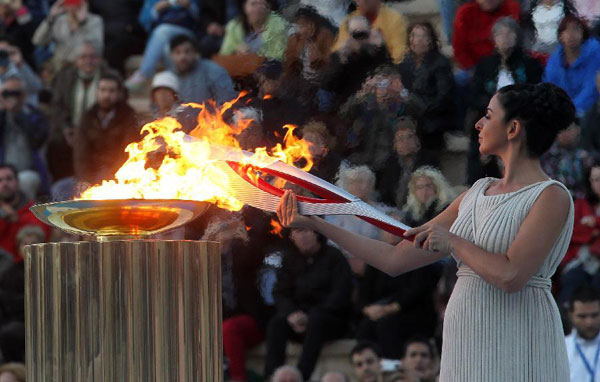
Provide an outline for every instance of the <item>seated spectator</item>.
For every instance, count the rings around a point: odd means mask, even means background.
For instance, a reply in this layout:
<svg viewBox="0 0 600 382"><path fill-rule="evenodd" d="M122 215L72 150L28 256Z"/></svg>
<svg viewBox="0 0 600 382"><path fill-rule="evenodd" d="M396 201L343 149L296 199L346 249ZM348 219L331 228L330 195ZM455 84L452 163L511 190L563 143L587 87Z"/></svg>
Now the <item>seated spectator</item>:
<svg viewBox="0 0 600 382"><path fill-rule="evenodd" d="M589 365L592 365L598 352L598 336L600 332L600 295L596 289L589 287L583 287L576 290L569 299L569 318L573 328L571 332L565 339L569 364L571 382L578 382L592 380L600 376L600 372L599 368L592 369ZM590 369L594 373L590 376Z"/></svg>
<svg viewBox="0 0 600 382"><path fill-rule="evenodd" d="M134 55L143 54L146 43L146 33L138 21L139 12L142 5L142 0L131 1L129 0L113 0L109 1L101 0L90 0L90 10L101 17L104 23L104 57L109 67L113 68L123 75L125 75L125 64L128 58Z"/></svg>
<svg viewBox="0 0 600 382"><path fill-rule="evenodd" d="M365 165L350 167L344 162L340 167L335 184L339 187L352 194L367 203L383 209L382 205L375 202L375 174ZM375 239L380 237L381 230L369 223L353 215L326 215L325 220L333 224L360 235ZM350 253L340 248L342 252L346 257L354 274L361 277L365 271L365 262L352 256ZM333 241L329 241L330 245L338 247Z"/></svg>
<svg viewBox="0 0 600 382"><path fill-rule="evenodd" d="M407 90L423 104L424 110L419 122L419 132L424 151L429 151L437 153L444 148L444 132L453 129L454 111L454 81L451 62L439 51L439 41L433 26L428 22L412 24L408 31L409 37L409 50L399 67L403 85Z"/></svg>
<svg viewBox="0 0 600 382"><path fill-rule="evenodd" d="M326 373L321 377L320 382L350 382L350 380L347 375L341 372L335 371L331 371Z"/></svg>
<svg viewBox="0 0 600 382"><path fill-rule="evenodd" d="M404 95L405 91L398 70L388 65L377 70L374 75L366 80L360 92L353 96L342 106L340 113L348 125L347 140L346 144L349 150L348 160L354 164L365 164L378 173L386 164L393 154L393 144L394 127L399 118L404 117L418 118L421 114L423 107L415 97Z"/></svg>
<svg viewBox="0 0 600 382"><path fill-rule="evenodd" d="M351 27L350 21L358 16L363 17L367 20L368 25L366 29L377 30L379 31L389 54L392 58L393 62L397 64L401 62L407 50L406 42L407 24L405 17L400 13L389 6L384 4L381 0L355 0L357 10L347 16L341 24L333 51L347 50L354 44L353 40L361 36L355 36Z"/></svg>
<svg viewBox="0 0 600 382"><path fill-rule="evenodd" d="M150 35L146 45L141 66L126 82L126 87L130 89L137 89L152 78L158 65L162 61L166 65L168 57L165 53L169 46L171 40L176 36L183 35L194 38L197 23L199 19L199 14L200 0L177 0L173 1L165 0L145 0L139 16L139 22Z"/></svg>
<svg viewBox="0 0 600 382"><path fill-rule="evenodd" d="M454 200L456 196L453 190L441 172L435 168L428 166L424 166L415 170L412 175L408 185L409 191L407 201L402 210L404 217L403 222L409 226L416 227L424 224L436 216L449 205Z"/></svg>
<svg viewBox="0 0 600 382"><path fill-rule="evenodd" d="M25 246L34 244L43 243L46 239L46 234L40 226L36 225L28 225L21 228L17 234L16 239L19 252L20 256L25 258ZM2 270L0 268L0 275L2 274Z"/></svg>
<svg viewBox="0 0 600 382"><path fill-rule="evenodd" d="M285 83L288 90L309 101L314 98L322 77L322 71L329 61L330 51L335 39L335 33L331 24L312 7L301 7L295 15L296 32L289 37L285 54Z"/></svg>
<svg viewBox="0 0 600 382"><path fill-rule="evenodd" d="M123 165L128 157L124 150L128 144L138 141L140 137L140 131L134 110L124 101L124 87L120 76L115 72L107 72L99 78L95 104L83 115L80 126L76 131L73 148L75 175L78 180L93 184L99 183L103 180L112 179L117 170ZM110 145L105 144L110 141Z"/></svg>
<svg viewBox="0 0 600 382"><path fill-rule="evenodd" d="M479 63L480 59L493 53L494 47L493 37L491 32L493 26L499 18L509 16L518 21L520 9L518 1L513 0L471 0L458 8L454 22L452 41L455 59L460 68L467 70L472 68Z"/></svg>
<svg viewBox="0 0 600 382"><path fill-rule="evenodd" d="M180 87L179 95L182 102L187 103L191 102L202 103L212 100L218 104L231 100L236 96L231 79L225 70L220 66L209 60L203 59L199 57L197 45L195 40L185 35L179 35L172 39L170 45L171 56L174 66L174 73L178 76Z"/></svg>
<svg viewBox="0 0 600 382"><path fill-rule="evenodd" d="M24 364L20 363L7 363L0 366L0 382L26 382L26 369Z"/></svg>
<svg viewBox="0 0 600 382"><path fill-rule="evenodd" d="M240 15L227 23L223 42L219 53L221 57L215 58L217 62L224 66L232 77L244 77L251 74L265 59L283 61L287 43L288 22L272 10L276 8L274 0L240 0Z"/></svg>
<svg viewBox="0 0 600 382"><path fill-rule="evenodd" d="M600 126L600 97L595 105L587 112L582 122L582 147L589 151L596 152L600 152L600 129L597 127ZM596 89L600 94L600 70L596 76Z"/></svg>
<svg viewBox="0 0 600 382"><path fill-rule="evenodd" d="M274 372L272 377L271 382L303 382L304 380L299 370L295 367L285 365L280 367Z"/></svg>
<svg viewBox="0 0 600 382"><path fill-rule="evenodd" d="M383 382L383 375L381 365L382 352L376 344L366 341L359 341L350 352L350 360L355 373L355 377L358 382Z"/></svg>
<svg viewBox="0 0 600 382"><path fill-rule="evenodd" d="M0 33L19 49L23 54L25 58L29 63L33 63L33 46L31 40L37 24L35 22L25 2L17 2L5 1L0 6Z"/></svg>
<svg viewBox="0 0 600 382"><path fill-rule="evenodd" d="M80 43L76 50L76 65L66 67L55 75L52 86L51 129L46 158L54 182L73 175L72 145L76 129L80 126L81 118L85 111L92 107L96 101L96 92L100 76L109 70L101 63L101 51L98 45L91 41L85 41Z"/></svg>
<svg viewBox="0 0 600 382"><path fill-rule="evenodd" d="M102 18L97 15L89 13L88 8L88 4L86 0L58 0L52 5L48 16L39 26L35 32L32 40L34 45L39 46L48 47L52 45L53 53L52 60L55 70L59 70L67 63L72 63L76 61L78 56L77 49L82 42L87 41L91 41L101 49L103 45L103 38L104 30Z"/></svg>
<svg viewBox="0 0 600 382"><path fill-rule="evenodd" d="M200 52L203 57L211 57L219 52L225 32L225 25L231 20L239 15L239 5L237 0L219 0L215 1L203 1L200 13L201 21L200 30L200 34L204 34L200 41Z"/></svg>
<svg viewBox="0 0 600 382"><path fill-rule="evenodd" d="M17 233L25 226L30 225L34 225L42 227L48 240L50 232L50 228L38 220L29 209L34 204L26 199L23 193L19 191L19 183L16 169L9 165L0 165L0 247L14 256L15 261L22 261L23 259L20 255L17 240Z"/></svg>
<svg viewBox="0 0 600 382"><path fill-rule="evenodd" d="M22 82L18 77L10 77L5 79L1 87L0 99L4 108L0 110L0 163L14 166L22 180L26 177L33 177L38 185L42 184L42 189L47 192L49 188L49 176L40 151L48 136L49 130L48 123L42 113L34 107L25 103L25 94ZM35 198L37 189L28 194L31 199Z"/></svg>
<svg viewBox="0 0 600 382"><path fill-rule="evenodd" d="M392 277L368 265L359 285L359 305L363 317L360 322L356 337L360 340L366 340L376 343L382 351L384 358L397 359L401 358L405 341L416 334L427 336L433 336L437 322L437 318L434 306L433 295L441 274L441 267L435 264L396 277Z"/></svg>
<svg viewBox="0 0 600 382"><path fill-rule="evenodd" d="M424 165L432 165L436 164L436 160L428 157L421 149L420 141L417 135L416 123L410 119L402 118L396 123L393 144L394 152L383 168L377 172L377 178L376 189L379 193L379 200L383 203L400 208L403 207L407 199L409 190L408 185L414 170Z"/></svg>
<svg viewBox="0 0 600 382"><path fill-rule="evenodd" d="M239 382L247 381L245 369L245 355L247 350L261 343L265 337L265 328L270 312L261 297L258 288L260 281L259 269L263 262L262 247L251 241L241 216L213 220L206 229L202 239L206 240L219 241L222 245L222 268L223 322L223 349L228 361L228 374L231 380Z"/></svg>
<svg viewBox="0 0 600 382"><path fill-rule="evenodd" d="M335 138L329 132L324 122L312 120L302 127L302 139L308 143L309 150L313 161L313 167L308 172L329 182L333 182L340 165L342 159L335 150Z"/></svg>
<svg viewBox="0 0 600 382"><path fill-rule="evenodd" d="M324 71L322 88L335 95L337 104L343 104L347 99L361 88L367 77L372 75L376 68L391 62L385 46L381 32L377 29L371 28L366 17L357 15L349 18L346 22L349 36L345 41L343 46L331 55L329 64Z"/></svg>
<svg viewBox="0 0 600 382"><path fill-rule="evenodd" d="M434 367L434 349L429 340L424 337L414 336L405 343L402 359L402 368L398 371L393 380L395 382L436 382L436 371Z"/></svg>
<svg viewBox="0 0 600 382"><path fill-rule="evenodd" d="M523 51L520 28L515 20L511 17L502 17L496 21L492 29L492 33L495 49L493 54L482 58L475 68L475 72L470 84L469 110L467 121L467 126L471 127L484 115L489 101L496 91L505 86L520 83L540 83L542 75L542 69L538 61L528 55ZM470 185L483 176L493 176L499 173L499 169L494 166L496 159L489 159L479 154L478 130L470 127L470 145L468 159L467 181Z"/></svg>
<svg viewBox="0 0 600 382"><path fill-rule="evenodd" d="M526 40L524 45L528 50L532 51L534 56L540 57L544 63L545 63L550 54L555 51L559 44L557 31L560 23L564 16L576 16L577 12L572 0L532 0L529 11L522 16L522 24Z"/></svg>
<svg viewBox="0 0 600 382"><path fill-rule="evenodd" d="M0 37L0 85L7 78L14 77L18 77L22 80L27 103L34 106L38 106L38 93L42 88L42 84L41 80L32 69L24 60L20 50L17 46L13 46L6 40Z"/></svg>
<svg viewBox="0 0 600 382"><path fill-rule="evenodd" d="M310 379L324 342L341 338L347 331L347 318L351 308L351 274L347 263L340 251L327 245L324 237L312 230L293 228L289 234L293 247L285 256L281 267L278 272L276 284L273 291L276 305L276 314L269 322L267 328L267 354L265 368L265 376L271 376L276 368L285 363L286 342L290 339L303 339L303 347L298 366L304 381Z"/></svg>
<svg viewBox="0 0 600 382"><path fill-rule="evenodd" d="M561 22L558 29L558 37L560 45L556 51L549 58L544 75L544 81L553 83L564 89L572 99L577 111L577 116L581 117L592 108L599 98L599 94L594 82L595 77L600 69L600 41L590 36L590 31L586 23L581 19L575 16L566 16Z"/></svg>
<svg viewBox="0 0 600 382"><path fill-rule="evenodd" d="M561 278L561 286L559 296L560 302L565 302L575 289L585 284L589 284L600 289L600 216L598 209L600 205L600 164L595 163L585 170L585 196L575 200L574 220L573 233L568 251L562 261L563 270Z"/></svg>
<svg viewBox="0 0 600 382"><path fill-rule="evenodd" d="M163 71L154 76L151 87L151 109L153 112L153 118L156 119L164 117L171 114L180 104L179 99L179 93L180 85L179 80L175 74L169 71Z"/></svg>
<svg viewBox="0 0 600 382"><path fill-rule="evenodd" d="M558 180L566 186L570 191L574 198L581 198L585 197L585 190L584 186L585 182L585 169L592 165L593 158L590 153L579 147L580 135L581 130L576 121L570 127L559 132L555 141L551 147L541 158L541 164L544 171L550 178Z"/></svg>

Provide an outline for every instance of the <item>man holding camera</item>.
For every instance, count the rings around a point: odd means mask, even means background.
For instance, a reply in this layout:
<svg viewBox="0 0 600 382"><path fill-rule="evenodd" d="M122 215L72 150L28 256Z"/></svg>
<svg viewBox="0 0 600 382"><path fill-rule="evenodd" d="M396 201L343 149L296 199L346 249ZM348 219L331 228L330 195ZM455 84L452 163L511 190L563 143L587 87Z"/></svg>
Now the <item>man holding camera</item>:
<svg viewBox="0 0 600 382"><path fill-rule="evenodd" d="M28 104L36 106L38 103L38 93L42 86L42 81L32 69L25 61L19 48L10 44L10 42L4 38L0 36L0 86L4 82L6 78L13 77L19 77L22 81L23 89L26 97L26 101Z"/></svg>

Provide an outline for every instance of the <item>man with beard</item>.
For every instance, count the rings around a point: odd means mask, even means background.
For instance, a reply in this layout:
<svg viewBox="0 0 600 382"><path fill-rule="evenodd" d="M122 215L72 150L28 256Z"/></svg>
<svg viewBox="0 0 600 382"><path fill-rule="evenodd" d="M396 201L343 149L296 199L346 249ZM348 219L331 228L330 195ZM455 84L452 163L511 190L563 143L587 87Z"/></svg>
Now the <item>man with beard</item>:
<svg viewBox="0 0 600 382"><path fill-rule="evenodd" d="M107 72L99 78L96 96L96 103L83 115L80 126L76 131L74 143L74 160L75 174L78 179L89 183L97 183L105 179L111 179L128 157L124 151L127 145L140 139L139 128L134 110L123 100L124 90L123 83L119 75L114 72Z"/></svg>
<svg viewBox="0 0 600 382"><path fill-rule="evenodd" d="M180 35L173 38L170 43L171 56L174 66L174 71L180 82L180 90L179 95L182 102L186 103L190 102L201 103L211 100L215 101L219 104L232 99L236 96L233 86L233 82L225 70L220 66L212 61L200 58L199 55L196 41L190 37L185 35Z"/></svg>
<svg viewBox="0 0 600 382"><path fill-rule="evenodd" d="M16 170L12 165L0 165L0 248L12 254L16 262L24 260L19 254L16 237L21 228L25 226L32 225L41 226L45 233L48 240L50 230L49 227L40 222L29 209L34 204L28 201L23 193L19 191L19 183Z"/></svg>
<svg viewBox="0 0 600 382"><path fill-rule="evenodd" d="M597 380L600 375L600 367L598 367L598 361L600 353L600 293L591 287L586 286L575 290L570 299L569 304L569 317L573 326L573 330L566 338L567 351L569 360L570 378L571 382L592 381Z"/></svg>

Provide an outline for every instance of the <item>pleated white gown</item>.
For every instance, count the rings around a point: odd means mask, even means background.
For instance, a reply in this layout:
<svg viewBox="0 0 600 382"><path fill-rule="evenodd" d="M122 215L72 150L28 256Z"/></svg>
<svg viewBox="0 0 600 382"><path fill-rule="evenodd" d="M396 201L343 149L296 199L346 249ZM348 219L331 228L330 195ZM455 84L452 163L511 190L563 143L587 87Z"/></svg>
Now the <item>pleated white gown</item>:
<svg viewBox="0 0 600 382"><path fill-rule="evenodd" d="M557 241L541 267L521 291L509 294L493 286L479 277L467 266L459 262L458 279L445 312L440 382L569 382L568 360L562 326L558 309L552 296L550 278L557 268L567 249L572 234L573 220L573 204L571 203L569 217ZM552 184L563 185L554 181L540 182L511 193L489 196L484 195L486 189L495 178L484 178L475 183L462 200L457 219L451 228L452 232L493 253L506 253L534 203L544 189Z"/></svg>

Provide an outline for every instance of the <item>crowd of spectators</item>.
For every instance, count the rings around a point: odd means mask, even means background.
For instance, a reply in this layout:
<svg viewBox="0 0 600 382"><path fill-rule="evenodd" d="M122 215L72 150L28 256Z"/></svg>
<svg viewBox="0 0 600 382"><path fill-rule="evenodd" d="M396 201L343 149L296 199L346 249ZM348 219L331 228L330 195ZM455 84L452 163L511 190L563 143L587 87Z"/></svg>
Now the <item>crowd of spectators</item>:
<svg viewBox="0 0 600 382"><path fill-rule="evenodd" d="M300 126L294 133L307 142L314 161L311 173L335 184L391 216L412 226L422 225L450 204L460 191L483 176L502 176L502 162L479 154L475 122L484 115L490 97L506 84L551 82L563 88L576 104L578 120L558 136L551 150L541 159L545 171L570 189L575 201L575 227L571 246L555 276L554 293L564 311L568 347L599 337L600 300L594 288L600 289L600 4L593 0L439 0L442 35L427 21L412 22L391 3L380 0L9 0L0 2L0 352L5 365L0 367L0 381L23 381L24 341L23 310L23 246L34 243L77 239L49 229L33 217L28 208L36 201L71 199L84 187L112 177L126 157L124 147L138 138L142 124L166 116L178 118L186 132L195 128L194 115L183 105L213 101L218 105L247 93L232 109L231 118L252 118L252 126L238 137L242 148L273 147L285 133L284 124ZM449 260L393 278L357 260L317 233L306 229L271 231L271 215L247 207L237 214L212 207L202 219L185 227L185 238L220 240L223 244L223 342L229 381L243 382L255 377L279 381L310 381L324 345L339 338L355 338L359 342L347 357L355 373L354 377L333 369L320 376L322 381L436 381L444 308L455 278L456 265ZM465 177L451 186L441 170L451 137L464 136ZM353 232L394 244L401 240L353 216L331 216L326 219ZM266 343L266 365L262 376L250 375L245 367L246 352L262 342ZM297 368L286 364L286 342L303 343ZM148 100L149 111L131 107L132 97ZM137 69L130 69L130 56L142 55ZM575 375L589 376L575 366Z"/></svg>

